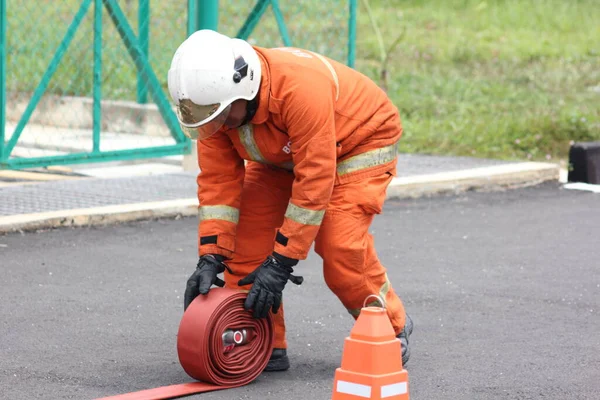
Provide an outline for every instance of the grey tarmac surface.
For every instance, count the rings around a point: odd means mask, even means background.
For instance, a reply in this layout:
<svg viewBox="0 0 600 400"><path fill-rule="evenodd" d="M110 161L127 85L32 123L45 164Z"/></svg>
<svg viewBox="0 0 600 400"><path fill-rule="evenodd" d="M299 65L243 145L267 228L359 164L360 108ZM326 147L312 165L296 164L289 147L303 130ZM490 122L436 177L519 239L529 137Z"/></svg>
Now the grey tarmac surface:
<svg viewBox="0 0 600 400"><path fill-rule="evenodd" d="M600 399L600 195L562 189L555 183L537 187L498 193L468 193L458 196L389 202L372 227L380 257L389 268L389 277L416 323L411 341L412 357L408 365L411 400L464 399ZM88 399L190 381L176 359L176 333L182 311L184 283L196 264L196 218L184 218L93 228L79 228L0 236L0 399ZM303 286L287 285L285 297L292 369L283 373L266 373L246 387L188 397L202 399L330 399L334 372L339 365L343 342L354 322L323 282L319 257L313 253L296 270L306 278Z"/></svg>

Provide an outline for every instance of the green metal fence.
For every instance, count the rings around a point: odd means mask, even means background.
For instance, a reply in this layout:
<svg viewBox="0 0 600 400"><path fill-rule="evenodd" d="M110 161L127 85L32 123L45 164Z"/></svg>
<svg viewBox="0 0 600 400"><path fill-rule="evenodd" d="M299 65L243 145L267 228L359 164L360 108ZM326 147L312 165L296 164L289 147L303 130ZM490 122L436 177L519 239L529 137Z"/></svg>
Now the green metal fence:
<svg viewBox="0 0 600 400"><path fill-rule="evenodd" d="M142 159L187 154L192 146L178 126L167 91L167 73L174 50L191 32L203 28L216 29L231 36L241 37L260 46L294 46L312 49L353 66L356 11L356 0L300 0L287 2L276 0L245 1L191 0L184 2L151 2L147 0L59 0L51 2L24 2L16 0L0 0L0 169L14 169L108 161Z"/></svg>

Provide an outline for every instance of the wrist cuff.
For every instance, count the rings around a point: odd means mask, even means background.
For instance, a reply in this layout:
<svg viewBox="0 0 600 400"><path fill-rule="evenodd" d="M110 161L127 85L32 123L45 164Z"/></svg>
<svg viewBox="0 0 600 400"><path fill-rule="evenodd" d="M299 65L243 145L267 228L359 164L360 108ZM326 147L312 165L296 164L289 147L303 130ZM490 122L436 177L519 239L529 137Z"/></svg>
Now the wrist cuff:
<svg viewBox="0 0 600 400"><path fill-rule="evenodd" d="M298 260L284 256L276 252L273 252L273 257L281 264L287 267L292 267L298 264Z"/></svg>

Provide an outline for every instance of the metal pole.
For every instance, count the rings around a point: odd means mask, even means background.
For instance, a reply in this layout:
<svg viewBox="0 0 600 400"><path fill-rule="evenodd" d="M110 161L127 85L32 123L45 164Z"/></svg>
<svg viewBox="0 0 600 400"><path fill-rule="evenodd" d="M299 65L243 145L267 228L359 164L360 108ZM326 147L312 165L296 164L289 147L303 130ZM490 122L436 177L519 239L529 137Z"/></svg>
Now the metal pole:
<svg viewBox="0 0 600 400"><path fill-rule="evenodd" d="M283 42L286 47L291 47L292 43L289 36L283 15L279 6L278 0L271 0L271 4L273 12L275 16L279 29Z"/></svg>
<svg viewBox="0 0 600 400"><path fill-rule="evenodd" d="M349 0L349 17L348 53L348 66L354 69L355 63L356 39L357 9L357 0Z"/></svg>
<svg viewBox="0 0 600 400"><path fill-rule="evenodd" d="M159 110L177 143L188 143L189 139L182 132L174 112L173 112L158 79L144 54L139 47L139 43L127 19L120 6L118 0L102 0L105 6L109 15L126 47L131 58L139 71L142 71L144 78L148 81L149 92L153 100L157 105Z"/></svg>
<svg viewBox="0 0 600 400"><path fill-rule="evenodd" d="M236 35L236 37L242 39L247 40L252 32L255 28L270 3L270 0L259 0L254 7L241 28Z"/></svg>
<svg viewBox="0 0 600 400"><path fill-rule="evenodd" d="M205 29L218 30L218 18L219 0L198 0L197 11L196 30Z"/></svg>
<svg viewBox="0 0 600 400"><path fill-rule="evenodd" d="M149 0L139 0L138 11L138 26L139 46L144 55L148 58L149 48L149 36L150 14L150 4ZM147 101L147 88L142 73L138 70L137 93L137 100L139 104L145 104Z"/></svg>
<svg viewBox="0 0 600 400"><path fill-rule="evenodd" d="M196 31L196 18L198 7L198 0L188 0L188 4L187 27L187 35L188 37L193 33Z"/></svg>
<svg viewBox="0 0 600 400"><path fill-rule="evenodd" d="M94 7L94 55L93 78L93 152L100 152L101 113L101 83L102 61L102 15L103 5L102 0L95 0Z"/></svg>
<svg viewBox="0 0 600 400"><path fill-rule="evenodd" d="M0 160L4 160L4 157L8 158L8 154L4 154L6 107L6 51L7 13L6 0L0 0Z"/></svg>
<svg viewBox="0 0 600 400"><path fill-rule="evenodd" d="M77 164L96 162L106 162L120 160L130 160L154 158L175 155L180 155L189 150L190 146L186 142L167 146L147 147L139 148L132 152L132 149L105 151L94 153L73 153L56 156L14 158L7 161L0 161L0 168L9 169L19 169L39 167L40 165L49 166L54 165Z"/></svg>

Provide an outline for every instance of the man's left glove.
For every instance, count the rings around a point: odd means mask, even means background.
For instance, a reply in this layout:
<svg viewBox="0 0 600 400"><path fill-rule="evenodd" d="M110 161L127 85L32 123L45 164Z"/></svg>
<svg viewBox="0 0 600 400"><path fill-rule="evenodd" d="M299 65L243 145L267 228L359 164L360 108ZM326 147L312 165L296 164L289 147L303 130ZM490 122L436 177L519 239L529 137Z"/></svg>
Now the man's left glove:
<svg viewBox="0 0 600 400"><path fill-rule="evenodd" d="M270 308L274 313L277 313L281 305L282 296L282 292L288 280L298 285L302 284L303 278L292 275L293 269L292 267L298 263L298 260L292 259L273 253L256 269L246 277L242 279L238 282L239 287L253 283L247 297L244 305L247 310L252 309L254 318L263 318L267 316Z"/></svg>

